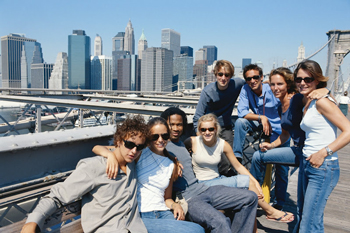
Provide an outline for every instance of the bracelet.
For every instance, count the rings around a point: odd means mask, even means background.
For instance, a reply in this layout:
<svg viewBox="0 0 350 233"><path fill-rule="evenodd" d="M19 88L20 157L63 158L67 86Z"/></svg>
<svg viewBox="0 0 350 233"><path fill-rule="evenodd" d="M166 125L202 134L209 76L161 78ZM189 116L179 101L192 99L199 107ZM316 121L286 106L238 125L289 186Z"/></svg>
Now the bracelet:
<svg viewBox="0 0 350 233"><path fill-rule="evenodd" d="M258 122L261 123L261 118L259 113L258 118Z"/></svg>

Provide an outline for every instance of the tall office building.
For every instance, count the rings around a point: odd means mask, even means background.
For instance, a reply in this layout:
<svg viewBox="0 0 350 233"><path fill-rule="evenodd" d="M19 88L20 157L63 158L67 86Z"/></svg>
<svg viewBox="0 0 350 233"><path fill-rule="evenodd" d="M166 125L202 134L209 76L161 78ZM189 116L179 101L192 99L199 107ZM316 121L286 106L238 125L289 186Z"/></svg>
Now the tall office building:
<svg viewBox="0 0 350 233"><path fill-rule="evenodd" d="M173 51L163 48L152 47L147 49L143 52L143 56L141 62L141 91L172 91L173 65Z"/></svg>
<svg viewBox="0 0 350 233"><path fill-rule="evenodd" d="M124 41L125 33L123 32L118 32L118 34L114 37L112 39L112 51L124 51Z"/></svg>
<svg viewBox="0 0 350 233"><path fill-rule="evenodd" d="M148 43L146 38L144 34L144 30L142 30L142 34L138 42L138 55L139 59L142 59L142 55L143 51L147 49L148 47Z"/></svg>
<svg viewBox="0 0 350 233"><path fill-rule="evenodd" d="M242 69L243 71L244 67L251 64L251 60L253 59L250 58L243 58L242 61Z"/></svg>
<svg viewBox="0 0 350 233"><path fill-rule="evenodd" d="M21 59L22 53L23 43L27 41L30 42L37 42L33 39L26 38L24 34L12 34L5 36L1 37L1 44L2 66L2 87L7 88L21 88Z"/></svg>
<svg viewBox="0 0 350 233"><path fill-rule="evenodd" d="M58 54L49 79L49 89L67 89L68 87L68 58L67 53L63 52L58 53ZM62 92L55 92L58 94L62 94Z"/></svg>
<svg viewBox="0 0 350 233"><path fill-rule="evenodd" d="M21 63L21 87L24 88L30 88L32 87L31 68L33 64L44 63L44 61L41 47L40 43L36 42L23 42L22 50Z"/></svg>
<svg viewBox="0 0 350 233"><path fill-rule="evenodd" d="M304 60L305 58L305 47L303 46L303 42L301 42L301 44L298 48L298 54L297 61L298 63Z"/></svg>
<svg viewBox="0 0 350 233"><path fill-rule="evenodd" d="M181 46L181 48L180 53L184 55L186 55L190 57L193 57L193 48L189 46Z"/></svg>
<svg viewBox="0 0 350 233"><path fill-rule="evenodd" d="M141 61L142 60L138 59L138 55L128 55L123 59L119 59L118 62L118 90L140 91L140 75Z"/></svg>
<svg viewBox="0 0 350 233"><path fill-rule="evenodd" d="M129 51L131 55L135 54L135 43L134 34L134 30L132 26L130 19L129 21L126 28L125 28L124 45L124 51Z"/></svg>
<svg viewBox="0 0 350 233"><path fill-rule="evenodd" d="M84 30L73 30L73 35L69 35L68 38L68 85L70 89L78 89L76 88L85 89L90 89L91 79L91 69L90 54L91 56L90 47L90 37L86 35Z"/></svg>
<svg viewBox="0 0 350 233"><path fill-rule="evenodd" d="M173 91L184 89L193 89L192 78L193 80L193 57L190 57L186 55L180 55L182 56L174 57L173 60L173 82L174 86ZM177 83L174 82L178 82L178 86Z"/></svg>
<svg viewBox="0 0 350 233"><path fill-rule="evenodd" d="M0 87L2 87L2 62L1 53L0 56Z"/></svg>
<svg viewBox="0 0 350 233"><path fill-rule="evenodd" d="M172 29L162 29L161 40L161 47L170 50L174 51L173 52L174 57L177 56L179 56L181 51L180 44L180 33Z"/></svg>
<svg viewBox="0 0 350 233"><path fill-rule="evenodd" d="M102 38L97 34L94 41L94 56L99 56L103 55L102 39Z"/></svg>
<svg viewBox="0 0 350 233"><path fill-rule="evenodd" d="M195 51L195 61L200 61L207 60L207 49L203 48L198 49L200 50Z"/></svg>
<svg viewBox="0 0 350 233"><path fill-rule="evenodd" d="M31 84L31 88L46 88L46 90L49 86L49 78L51 75L52 70L53 68L53 64L41 63L36 63L31 65L31 77L32 79Z"/></svg>
<svg viewBox="0 0 350 233"><path fill-rule="evenodd" d="M91 89L96 90L112 90L112 58L104 55L100 55L102 56L91 56Z"/></svg>
<svg viewBox="0 0 350 233"><path fill-rule="evenodd" d="M207 55L208 65L212 65L215 60L216 62L217 58L217 47L212 45L205 45L207 46L203 46L203 48L207 49Z"/></svg>

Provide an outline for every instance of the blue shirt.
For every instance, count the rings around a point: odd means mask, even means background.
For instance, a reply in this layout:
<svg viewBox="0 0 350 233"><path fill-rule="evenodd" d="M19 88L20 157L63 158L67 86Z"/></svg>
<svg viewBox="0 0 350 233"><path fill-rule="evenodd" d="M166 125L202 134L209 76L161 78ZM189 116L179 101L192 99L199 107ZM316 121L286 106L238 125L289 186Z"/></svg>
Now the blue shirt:
<svg viewBox="0 0 350 233"><path fill-rule="evenodd" d="M242 88L239 98L238 108L238 117L244 118L250 112L249 109L255 114L265 115L268 119L270 123L272 128L271 141L274 141L281 133L281 122L279 112L279 107L280 103L278 99L274 96L270 88L269 84L262 83L262 96L257 96L252 90L247 83Z"/></svg>

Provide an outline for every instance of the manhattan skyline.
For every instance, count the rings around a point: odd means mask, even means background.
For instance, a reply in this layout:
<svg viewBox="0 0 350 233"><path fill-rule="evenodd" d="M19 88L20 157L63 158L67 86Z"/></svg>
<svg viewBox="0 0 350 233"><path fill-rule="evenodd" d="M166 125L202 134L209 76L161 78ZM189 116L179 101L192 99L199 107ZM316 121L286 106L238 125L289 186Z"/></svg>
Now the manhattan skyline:
<svg viewBox="0 0 350 233"><path fill-rule="evenodd" d="M40 0L34 0L29 2L22 0L16 1L0 0L0 14L3 18L0 22L0 37L14 33L23 33L28 38L36 39L41 44L45 62L54 63L58 53L68 51L68 36L74 30L84 30L89 37L93 40L98 33L102 38L103 44L103 55L112 56L112 38L119 32L124 31L130 19L133 27L136 40L141 36L143 30L148 42L148 47L161 47L161 30L165 28L173 29L181 34L181 46L191 46L196 51L206 45L215 45L218 49L218 59L225 59L231 61L236 67L240 67L242 63L242 58L251 58L253 63L260 61L264 64L264 73L269 72L272 67L282 66L283 60L287 60L288 65L297 62L298 48L302 42L305 47L306 57L321 48L327 41L326 31L337 29L342 30L350 30L350 0L336 0L332 2L324 0L316 1L251 1L221 1L220 4L204 0L181 1L172 2L155 0L146 2L133 0L126 2L101 0L98 5L92 1L69 1L65 0L52 2ZM327 48L311 59L320 63L325 73L327 58ZM342 67L343 74L348 76L350 72L350 55L344 59Z"/></svg>

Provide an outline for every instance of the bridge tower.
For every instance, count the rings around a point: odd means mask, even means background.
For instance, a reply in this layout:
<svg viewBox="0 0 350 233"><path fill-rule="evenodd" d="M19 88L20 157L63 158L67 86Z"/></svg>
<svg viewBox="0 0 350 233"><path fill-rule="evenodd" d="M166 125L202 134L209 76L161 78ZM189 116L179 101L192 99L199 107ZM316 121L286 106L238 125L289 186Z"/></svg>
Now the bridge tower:
<svg viewBox="0 0 350 233"><path fill-rule="evenodd" d="M328 85L329 89L333 85L333 94L338 94L339 90L338 84L339 85L338 80L340 68L344 58L350 51L350 30L340 31L342 30L331 30L326 33L329 40L334 36L334 37L328 46L328 55L326 73L325 73L329 78Z"/></svg>

